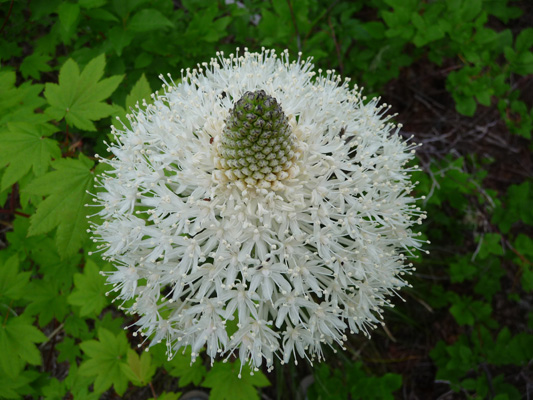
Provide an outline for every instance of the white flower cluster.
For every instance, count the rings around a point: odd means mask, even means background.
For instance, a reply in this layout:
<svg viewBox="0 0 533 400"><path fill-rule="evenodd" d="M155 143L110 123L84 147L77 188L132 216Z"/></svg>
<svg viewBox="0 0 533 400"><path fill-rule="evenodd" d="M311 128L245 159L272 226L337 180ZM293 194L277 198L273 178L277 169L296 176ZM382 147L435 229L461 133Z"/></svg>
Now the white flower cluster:
<svg viewBox="0 0 533 400"><path fill-rule="evenodd" d="M130 117L131 128L112 129L117 142L108 147L114 158L100 160L111 167L99 180L100 191L95 197L100 222L92 224L92 231L104 258L116 264L116 270L105 274L121 300L135 299L128 311L139 315L139 331L156 343L166 340L169 357L183 346L191 346L193 360L204 347L211 358L238 356L242 363L272 368L276 356L285 364L292 358L323 359L322 344L342 346L346 339L345 332L366 334L381 323L383 307L390 304L388 297L407 285L403 276L413 270L405 255L422 244L410 228L426 217L409 194L413 188L406 165L414 156L415 145L402 140L395 125L384 115L388 108L364 97L332 71L314 73L311 60L289 61L288 51L280 55L268 50L253 54L247 51L226 57L222 54L195 69L182 71L180 84L165 81L161 93L152 96L154 103L134 111ZM264 91L269 106L275 98L291 131L291 168L268 181L241 180L224 170L219 144L235 104L248 92Z"/></svg>

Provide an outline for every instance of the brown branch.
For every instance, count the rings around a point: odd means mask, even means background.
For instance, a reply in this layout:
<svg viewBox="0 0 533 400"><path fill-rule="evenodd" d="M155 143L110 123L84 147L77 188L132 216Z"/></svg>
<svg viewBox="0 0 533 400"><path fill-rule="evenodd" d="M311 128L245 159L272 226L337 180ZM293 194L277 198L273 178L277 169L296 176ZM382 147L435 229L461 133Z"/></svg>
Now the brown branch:
<svg viewBox="0 0 533 400"><path fill-rule="evenodd" d="M14 2L14 0L11 0L11 1L7 15L5 19L1 28L0 27L0 32L1 34L6 26L11 14Z"/></svg>
<svg viewBox="0 0 533 400"><path fill-rule="evenodd" d="M297 23L292 5L291 1L289 0L287 0L287 1L290 11L291 16L295 30L295 31L297 42L298 51L301 51L301 43L300 36Z"/></svg>
<svg viewBox="0 0 533 400"><path fill-rule="evenodd" d="M152 383L153 382L149 382L149 384L154 400L157 400L157 395L155 391L155 389Z"/></svg>
<svg viewBox="0 0 533 400"><path fill-rule="evenodd" d="M342 76L343 74L344 69L343 65L341 53L341 48L336 38L335 32L331 21L331 17L329 15L328 17L328 24L331 30L332 36L335 45L339 66L339 71Z"/></svg>

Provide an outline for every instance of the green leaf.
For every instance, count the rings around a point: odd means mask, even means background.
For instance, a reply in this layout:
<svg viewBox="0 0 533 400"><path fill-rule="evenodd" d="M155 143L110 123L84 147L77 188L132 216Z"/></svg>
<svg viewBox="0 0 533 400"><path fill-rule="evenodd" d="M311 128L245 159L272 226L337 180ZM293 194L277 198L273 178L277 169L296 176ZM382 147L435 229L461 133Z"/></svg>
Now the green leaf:
<svg viewBox="0 0 533 400"><path fill-rule="evenodd" d="M191 364L191 351L189 346L185 352L181 350L175 354L172 360L165 362L164 366L171 376L178 377L179 379L179 386L184 387L192 383L193 385L198 386L206 374L207 372L205 367L201 359L197 358L194 363Z"/></svg>
<svg viewBox="0 0 533 400"><path fill-rule="evenodd" d="M156 366L152 364L152 359L149 352L142 352L141 356L131 349L128 349L127 363L121 364L121 367L125 375L129 377L133 384L137 386L146 386L151 380L156 370Z"/></svg>
<svg viewBox="0 0 533 400"><path fill-rule="evenodd" d="M172 22L165 17L161 12L155 9L143 9L136 13L135 13L129 22L128 29L134 32L144 32L156 30L161 30L173 27Z"/></svg>
<svg viewBox="0 0 533 400"><path fill-rule="evenodd" d="M50 105L46 111L48 115L57 120L65 118L67 122L80 129L91 131L97 130L92 122L110 116L113 110L112 106L103 102L113 93L124 76L114 76L101 80L106 62L103 54L91 60L80 74L78 65L71 59L67 60L60 70L59 79L59 84L47 83L44 94Z"/></svg>
<svg viewBox="0 0 533 400"><path fill-rule="evenodd" d="M462 257L458 262L450 264L450 277L452 283L461 282L465 280L471 279L477 274L478 268L470 263L467 257Z"/></svg>
<svg viewBox="0 0 533 400"><path fill-rule="evenodd" d="M147 2L149 0L113 0L113 6L116 13L122 18L126 20L129 14L142 4Z"/></svg>
<svg viewBox="0 0 533 400"><path fill-rule="evenodd" d="M112 313L104 313L103 318L95 320L95 327L98 329L103 328L115 334L118 334L124 331L123 326L125 322L123 317L113 317Z"/></svg>
<svg viewBox="0 0 533 400"><path fill-rule="evenodd" d="M177 400L180 398L181 394L181 392L176 393L170 392L164 392L156 398L158 399L156 400ZM150 398L149 400L155 400L154 398Z"/></svg>
<svg viewBox="0 0 533 400"><path fill-rule="evenodd" d="M6 298L16 300L21 298L25 294L31 273L29 272L19 272L19 260L17 255L13 255L4 263L0 267L0 298L5 296Z"/></svg>
<svg viewBox="0 0 533 400"><path fill-rule="evenodd" d="M112 22L118 22L119 20L116 16L109 11L106 10L101 8L97 8L95 9L91 9L86 11L84 14L88 16L89 18L97 20Z"/></svg>
<svg viewBox="0 0 533 400"><path fill-rule="evenodd" d="M47 103L40 95L43 85L33 85L28 82L24 83L18 87L15 87L16 74L12 71L1 71L0 74L0 105L0 125L10 121L42 121L47 119L41 114L35 114L33 111L37 108Z"/></svg>
<svg viewBox="0 0 533 400"><path fill-rule="evenodd" d="M474 115L477 107L477 104L474 98L465 96L461 96L457 95L458 96L454 96L454 98L456 102L456 110L461 114L466 116L470 116L470 117Z"/></svg>
<svg viewBox="0 0 533 400"><path fill-rule="evenodd" d="M76 363L76 358L81 356L81 352L79 346L73 338L66 336L61 343L57 343L56 347L59 352L58 356L57 361L61 363L62 362L67 361L71 363Z"/></svg>
<svg viewBox="0 0 533 400"><path fill-rule="evenodd" d="M144 72L139 79L132 88L130 93L126 96L125 109L119 106L116 107L120 110L116 114L116 116L120 121L128 126L130 125L130 123L126 116L138 103L142 103L143 99L147 101L145 102L149 104L153 101L150 97L152 93L150 86L144 74Z"/></svg>
<svg viewBox="0 0 533 400"><path fill-rule="evenodd" d="M73 274L79 270L78 266L81 264L82 257L79 253L67 259L62 260L56 248L53 237L47 236L37 236L38 242L33 244L30 249L30 254L31 260L35 262L38 266L38 273L42 275L47 280L50 276L63 287L68 288L72 287L73 278Z"/></svg>
<svg viewBox="0 0 533 400"><path fill-rule="evenodd" d="M80 12L80 5L74 3L62 2L58 8L57 12L58 14L60 23L62 28L65 32L70 34L75 29L78 19Z"/></svg>
<svg viewBox="0 0 533 400"><path fill-rule="evenodd" d="M51 57L45 54L33 53L33 54L24 58L20 66L20 71L23 77L26 78L29 76L37 80L41 79L40 72L48 72L53 69L47 63L51 61Z"/></svg>
<svg viewBox="0 0 533 400"><path fill-rule="evenodd" d="M35 344L45 341L47 338L42 332L32 325L31 320L25 315L8 318L6 323L0 324L0 354L3 354L0 358L0 367L8 376L13 377L17 376L26 363L37 365L41 365L41 354Z"/></svg>
<svg viewBox="0 0 533 400"><path fill-rule="evenodd" d="M80 6L88 9L100 7L104 6L106 4L107 0L78 0L78 2Z"/></svg>
<svg viewBox="0 0 533 400"><path fill-rule="evenodd" d="M458 297L450 308L450 312L454 317L459 325L474 325L475 321L486 322L489 320L492 310L491 305L480 301L472 301L472 298L468 297Z"/></svg>
<svg viewBox="0 0 533 400"><path fill-rule="evenodd" d="M487 233L480 239L482 242L477 256L481 259L485 259L490 255L503 255L504 253L503 249L501 245L501 235L494 233Z"/></svg>
<svg viewBox="0 0 533 400"><path fill-rule="evenodd" d="M60 283L55 279L48 277L48 279L36 280L31 282L29 290L25 297L32 302L27 306L26 311L31 315L38 314L39 325L43 327L47 325L54 317L59 321L62 321L69 312L69 308L65 296L64 292L60 286Z"/></svg>
<svg viewBox="0 0 533 400"><path fill-rule="evenodd" d="M515 49L517 53L523 52L528 50L533 47L533 28L527 28L523 30L522 30L517 37L515 43Z"/></svg>
<svg viewBox="0 0 533 400"><path fill-rule="evenodd" d="M138 69L142 69L148 66L152 63L153 59L153 55L149 53L145 52L142 52L136 57L134 65L134 68Z"/></svg>
<svg viewBox="0 0 533 400"><path fill-rule="evenodd" d="M123 49L129 45L135 36L132 32L125 30L122 27L116 26L108 31L109 40L116 52L118 56L121 56Z"/></svg>
<svg viewBox="0 0 533 400"><path fill-rule="evenodd" d="M0 393L1 398L10 399L15 399L17 400L23 398L23 395L28 395L30 383L40 376L39 372L28 370L26 370L14 376L10 376L6 374L0 374L0 386L2 389L1 395ZM3 356L6 354L4 352Z"/></svg>
<svg viewBox="0 0 533 400"><path fill-rule="evenodd" d="M110 303L106 296L106 289L105 285L106 279L99 272L100 268L89 259L84 268L83 274L78 273L74 275L75 290L68 297L68 303L80 307L79 315L83 317L96 317L101 313L102 309Z"/></svg>
<svg viewBox="0 0 533 400"><path fill-rule="evenodd" d="M128 377L123 373L121 365L126 355L128 348L128 344L127 339L123 331L116 335L104 328L98 329L98 341L94 340L85 341L80 344L82 350L88 358L80 366L80 374L87 376L92 376L96 377L94 383L94 391L101 394L113 385L116 392L122 395L128 387Z"/></svg>
<svg viewBox="0 0 533 400"><path fill-rule="evenodd" d="M48 197L38 205L36 213L31 217L29 235L34 235L46 233L57 227L56 242L60 256L65 257L75 254L81 246L87 235L86 231L88 224L86 217L87 213L85 204L89 202L90 196L87 192L92 186L94 175L91 169L93 162L81 155L79 159L61 159L52 163L54 170L35 180L24 189L27 193Z"/></svg>
<svg viewBox="0 0 533 400"><path fill-rule="evenodd" d="M2 177L0 191L4 190L19 180L24 176L32 169L35 176L42 176L48 169L52 159L57 159L61 157L61 152L57 141L46 138L58 130L50 124L34 124L19 122L17 123L8 123L8 130L0 133L0 166L8 166Z"/></svg>
<svg viewBox="0 0 533 400"><path fill-rule="evenodd" d="M67 392L66 383L62 382L55 378L51 378L47 383L46 386L42 387L42 393L47 400L60 400L64 399Z"/></svg>
<svg viewBox="0 0 533 400"><path fill-rule="evenodd" d="M92 377L88 377L81 374L79 369L76 363L70 365L69 373L64 381L73 399L90 400L97 400L101 399L100 393L94 392L93 387L94 381ZM89 392L89 387L92 389Z"/></svg>
<svg viewBox="0 0 533 400"><path fill-rule="evenodd" d="M394 392L402 387L402 375L391 373L387 373L382 376L367 376L362 370L362 364L357 362L354 367L361 370L357 372L354 378L352 370L348 377L347 381L353 383L350 392L353 400L367 400L371 399L388 400L394 400Z"/></svg>
<svg viewBox="0 0 533 400"><path fill-rule="evenodd" d="M131 91L126 98L126 109L128 110L131 108L135 107L136 104L144 99L149 103L151 99L152 90L144 73L143 73L137 82L136 82Z"/></svg>
<svg viewBox="0 0 533 400"><path fill-rule="evenodd" d="M504 268L502 268L499 258L495 257L491 257L486 260L483 263L479 268L479 279L474 288L474 292L483 295L488 302L492 301L492 297L501 290L500 280L506 273Z"/></svg>
<svg viewBox="0 0 533 400"><path fill-rule="evenodd" d="M349 398L348 387L346 386L343 374L340 369L330 368L326 363L319 363L313 370L314 381L310 386L308 390L309 398L321 399L342 400ZM357 363L349 370L350 378L355 379L365 379L365 374L360 369L360 363Z"/></svg>
<svg viewBox="0 0 533 400"><path fill-rule="evenodd" d="M256 387L263 387L271 385L268 380L261 371L254 372L254 375L250 375L250 368L246 365L242 365L242 374L240 371L241 366L239 362L229 363L216 362L207 375L201 386L211 388L210 397L211 400L249 400L260 399Z"/></svg>
<svg viewBox="0 0 533 400"><path fill-rule="evenodd" d="M64 329L67 334L75 338L79 338L84 340L93 339L95 332L93 331L90 332L85 320L81 318L74 314L70 314L66 319L64 323Z"/></svg>

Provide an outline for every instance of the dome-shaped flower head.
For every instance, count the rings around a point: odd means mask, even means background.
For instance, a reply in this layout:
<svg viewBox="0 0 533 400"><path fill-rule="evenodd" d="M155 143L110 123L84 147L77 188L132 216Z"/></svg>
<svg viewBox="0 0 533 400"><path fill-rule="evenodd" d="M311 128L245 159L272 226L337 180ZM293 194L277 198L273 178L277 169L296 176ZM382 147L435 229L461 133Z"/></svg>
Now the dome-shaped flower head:
<svg viewBox="0 0 533 400"><path fill-rule="evenodd" d="M368 332L382 322L383 307L390 304L389 297L407 284L403 276L412 269L405 256L421 244L410 228L425 217L409 194L413 189L407 164L414 156L414 145L401 138L395 125L384 115L388 108L374 99L367 102L357 87L353 88L332 71L314 73L311 60L289 60L288 51L277 56L275 52L248 53L225 56L221 53L209 62L184 71L178 84L164 79L163 90L152 96L154 103L138 109L129 116L131 127L113 128L116 142L108 147L114 158L101 160L111 167L99 180L101 189L96 196L102 222L91 226L104 258L113 262L117 269L107 275L120 299L134 299L129 311L138 315L139 331L155 343L166 340L169 356L184 346L191 346L193 360L204 347L210 359L236 357L254 367L272 367L275 357L286 363L292 358L323 359L322 345L344 345L347 333Z"/></svg>

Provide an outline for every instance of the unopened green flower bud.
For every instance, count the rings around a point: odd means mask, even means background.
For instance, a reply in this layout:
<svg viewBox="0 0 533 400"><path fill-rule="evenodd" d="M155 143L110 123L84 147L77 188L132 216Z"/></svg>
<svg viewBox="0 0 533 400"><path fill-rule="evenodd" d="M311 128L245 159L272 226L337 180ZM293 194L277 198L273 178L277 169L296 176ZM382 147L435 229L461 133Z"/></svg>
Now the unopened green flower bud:
<svg viewBox="0 0 533 400"><path fill-rule="evenodd" d="M262 89L252 92L248 91L235 103L227 119L218 147L220 158L220 164L225 171L225 175L231 180L239 180L251 186L266 187L275 187L276 182L286 179L289 175L288 171L293 165L295 155L294 146L296 138L291 129L288 118L275 98L267 94Z"/></svg>

